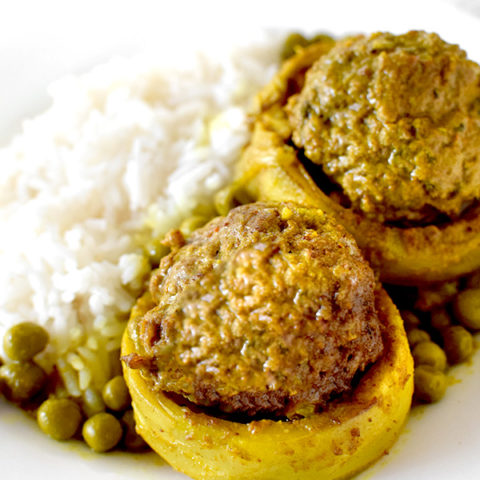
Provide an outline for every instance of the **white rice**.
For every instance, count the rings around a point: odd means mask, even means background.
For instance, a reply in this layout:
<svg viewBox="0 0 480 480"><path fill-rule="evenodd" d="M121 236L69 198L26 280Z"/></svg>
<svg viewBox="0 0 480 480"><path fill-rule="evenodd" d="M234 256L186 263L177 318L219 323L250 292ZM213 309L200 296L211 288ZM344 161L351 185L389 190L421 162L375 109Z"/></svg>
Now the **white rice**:
<svg viewBox="0 0 480 480"><path fill-rule="evenodd" d="M276 67L278 41L266 38L254 45L235 49L226 57L199 55L186 67L168 67L151 58L116 59L82 76L63 78L48 89L54 103L45 113L24 123L23 130L0 154L1 175L0 182L0 340L9 327L21 321L37 322L49 330L51 338L48 353L39 358L45 369L57 365L71 394L78 395L89 386L99 388L112 374L108 352L118 349L127 314L134 301L138 281L149 267L133 238L149 221L158 236L177 224L200 204L211 202L213 194L230 180L234 163L248 138L247 111L253 95L272 75Z"/></svg>

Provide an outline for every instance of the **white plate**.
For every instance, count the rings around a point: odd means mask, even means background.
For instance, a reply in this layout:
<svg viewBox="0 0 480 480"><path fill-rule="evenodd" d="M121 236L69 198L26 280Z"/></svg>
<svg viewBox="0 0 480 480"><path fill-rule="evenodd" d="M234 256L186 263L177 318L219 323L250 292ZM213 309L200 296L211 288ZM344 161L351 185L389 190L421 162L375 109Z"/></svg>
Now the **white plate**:
<svg viewBox="0 0 480 480"><path fill-rule="evenodd" d="M84 0L80 2L38 1L3 2L0 8L0 143L4 143L19 129L22 118L39 112L48 105L46 85L63 74L81 72L117 54L131 54L145 49L157 51L160 57L168 52L181 52L199 45L228 44L248 35L258 27L277 28L288 30L327 31L340 35L349 32L370 32L376 30L388 30L398 33L411 29L422 29L439 32L446 41L458 43L467 50L471 58L480 60L479 21L442 2L402 0L397 3L382 1L277 1L243 0L237 3L224 2L97 1ZM414 411L404 433L392 451L358 478L371 480L430 479L480 479L480 351L471 364L452 370L452 377L458 380L448 391L446 398L436 405ZM36 425L22 413L0 401L0 462L3 478L20 480L52 478L85 479L173 480L187 477L174 472L153 454L133 456L115 453L95 456L83 445L72 442L63 444L52 441L41 434Z"/></svg>

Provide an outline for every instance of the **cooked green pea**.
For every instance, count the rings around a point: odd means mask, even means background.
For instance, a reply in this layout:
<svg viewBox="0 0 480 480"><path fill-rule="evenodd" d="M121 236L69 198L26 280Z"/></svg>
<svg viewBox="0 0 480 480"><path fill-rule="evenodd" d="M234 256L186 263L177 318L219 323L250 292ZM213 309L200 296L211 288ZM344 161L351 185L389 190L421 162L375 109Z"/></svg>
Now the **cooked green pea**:
<svg viewBox="0 0 480 480"><path fill-rule="evenodd" d="M231 209L238 205L235 199L236 190L236 186L230 185L221 190L216 194L214 198L214 202L215 208L218 214L222 216L226 216Z"/></svg>
<svg viewBox="0 0 480 480"><path fill-rule="evenodd" d="M296 48L308 45L309 41L301 34L297 32L292 32L294 33L289 34L285 40L281 53L281 60L285 60L292 56L296 53Z"/></svg>
<svg viewBox="0 0 480 480"><path fill-rule="evenodd" d="M158 265L163 257L169 253L170 249L166 246L161 243L163 238L156 238L151 240L145 245L144 250L146 254L149 258L150 263L153 265Z"/></svg>
<svg viewBox="0 0 480 480"><path fill-rule="evenodd" d="M97 452L105 452L114 448L121 440L123 432L120 422L111 414L102 412L95 415L88 419L84 424L82 430L83 437L88 446Z"/></svg>
<svg viewBox="0 0 480 480"><path fill-rule="evenodd" d="M446 328L442 333L443 335L444 347L449 363L453 365L466 361L473 353L474 348L473 337L464 327L457 325Z"/></svg>
<svg viewBox="0 0 480 480"><path fill-rule="evenodd" d="M445 308L437 308L431 311L430 324L432 328L438 331L442 331L445 328L451 325L451 319L449 314Z"/></svg>
<svg viewBox="0 0 480 480"><path fill-rule="evenodd" d="M427 341L416 344L412 351L412 355L414 359L416 365L428 365L435 369L439 371L444 371L447 366L447 357L444 351L435 343L431 341Z"/></svg>
<svg viewBox="0 0 480 480"><path fill-rule="evenodd" d="M447 386L447 379L444 373L437 370L428 365L422 365L415 367L414 374L414 394L417 399L428 403L432 403L438 401L444 396Z"/></svg>
<svg viewBox="0 0 480 480"><path fill-rule="evenodd" d="M186 238L197 229L201 227L206 224L208 220L205 216L195 215L185 219L181 224L179 229Z"/></svg>
<svg viewBox="0 0 480 480"><path fill-rule="evenodd" d="M82 415L79 406L72 400L65 398L51 398L42 403L37 412L37 421L42 431L54 439L61 441L67 440L74 436L78 429L82 419Z"/></svg>
<svg viewBox="0 0 480 480"><path fill-rule="evenodd" d="M114 349L109 352L108 357L109 355L110 373L110 377L114 377L120 375L122 375L122 364L120 358L121 356L120 349Z"/></svg>
<svg viewBox="0 0 480 480"><path fill-rule="evenodd" d="M456 295L458 291L458 281L456 280L451 281L419 289L417 300L415 304L415 308L422 311L427 312L444 305L451 301Z"/></svg>
<svg viewBox="0 0 480 480"><path fill-rule="evenodd" d="M124 378L119 375L106 382L102 391L102 396L105 403L110 410L121 411L127 409L131 403L131 399Z"/></svg>
<svg viewBox="0 0 480 480"><path fill-rule="evenodd" d="M402 310L400 313L405 326L407 329L416 328L420 325L420 321L417 315L416 315L412 312L409 310Z"/></svg>
<svg viewBox="0 0 480 480"><path fill-rule="evenodd" d="M476 288L474 289L468 289L461 292L456 296L454 303L455 314L460 322L467 328L471 330L480 330L480 288Z"/></svg>
<svg viewBox="0 0 480 480"><path fill-rule="evenodd" d="M83 402L82 403L83 410L86 416L90 417L98 413L105 411L106 406L103 400L102 395L99 391L93 388L88 388L83 392L82 397Z"/></svg>
<svg viewBox="0 0 480 480"><path fill-rule="evenodd" d="M37 354L44 350L48 342L49 338L47 331L43 327L31 322L22 322L11 327L6 333L3 340L3 344L6 355L11 359L17 361L24 361L32 359Z"/></svg>
<svg viewBox="0 0 480 480"><path fill-rule="evenodd" d="M46 374L39 366L29 360L28 362L15 362L3 365L0 369L0 377L3 382L5 395L10 401L17 402L23 402L33 398L36 394L40 392L46 381Z"/></svg>
<svg viewBox="0 0 480 480"><path fill-rule="evenodd" d="M426 342L430 341L430 335L425 331L421 329L417 328L412 328L414 329L409 330L407 334L409 344L411 347L415 347L418 344L422 342Z"/></svg>
<svg viewBox="0 0 480 480"><path fill-rule="evenodd" d="M149 447L148 446L141 436L136 432L133 410L130 409L125 412L121 420L124 427L125 432L123 441L125 448L129 451L137 452L145 450Z"/></svg>

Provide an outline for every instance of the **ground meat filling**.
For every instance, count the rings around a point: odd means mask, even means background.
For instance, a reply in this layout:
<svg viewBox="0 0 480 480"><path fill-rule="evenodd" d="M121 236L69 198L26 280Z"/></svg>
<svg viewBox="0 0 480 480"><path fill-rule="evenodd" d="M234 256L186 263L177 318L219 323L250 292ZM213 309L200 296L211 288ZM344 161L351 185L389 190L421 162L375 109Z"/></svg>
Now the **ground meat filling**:
<svg viewBox="0 0 480 480"><path fill-rule="evenodd" d="M381 221L431 222L440 217L456 218L480 197L480 66L466 58L465 52L455 45L447 44L435 34L414 31L403 35L379 33L366 37L361 36L340 41L308 70L302 92L290 98L287 109L293 130L293 141L312 162L321 165L326 175L341 187L354 209L373 219Z"/></svg>
<svg viewBox="0 0 480 480"><path fill-rule="evenodd" d="M382 351L381 329L375 308L375 278L351 236L320 211L287 204L278 205L252 204L233 209L227 217L219 217L195 232L162 260L160 267L151 277L150 290L155 306L136 322L132 336L138 355L127 360L131 367L143 368L143 374L151 380L154 389L179 394L198 405L218 408L224 412L248 415L301 415L323 408L330 399L350 390L355 377L379 357Z"/></svg>

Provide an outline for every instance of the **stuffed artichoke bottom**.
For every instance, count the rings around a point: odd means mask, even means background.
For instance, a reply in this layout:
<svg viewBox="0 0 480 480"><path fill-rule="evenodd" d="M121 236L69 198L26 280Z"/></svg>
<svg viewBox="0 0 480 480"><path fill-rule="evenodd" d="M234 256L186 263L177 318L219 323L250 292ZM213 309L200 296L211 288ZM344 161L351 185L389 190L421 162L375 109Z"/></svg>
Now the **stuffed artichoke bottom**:
<svg viewBox="0 0 480 480"><path fill-rule="evenodd" d="M131 394L139 434L175 468L196 479L337 479L350 477L382 456L396 440L410 409L413 386L413 364L400 315L385 292L376 284L373 273L351 236L323 211L290 204L252 204L234 208L226 217L218 217L186 239L177 231L168 236L171 250L151 277L149 292L135 306L121 345L125 378Z"/></svg>
<svg viewBox="0 0 480 480"><path fill-rule="evenodd" d="M370 263L385 282L408 285L418 285L444 281L466 274L480 267L480 66L468 59L462 50L441 40L437 35L423 32L411 32L397 36L385 33L348 38L337 42L326 40L297 50L296 54L285 62L276 76L258 95L253 137L238 166L236 186L245 189L254 200L292 201L319 208L333 215L354 237Z"/></svg>

